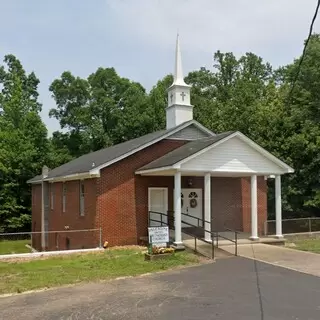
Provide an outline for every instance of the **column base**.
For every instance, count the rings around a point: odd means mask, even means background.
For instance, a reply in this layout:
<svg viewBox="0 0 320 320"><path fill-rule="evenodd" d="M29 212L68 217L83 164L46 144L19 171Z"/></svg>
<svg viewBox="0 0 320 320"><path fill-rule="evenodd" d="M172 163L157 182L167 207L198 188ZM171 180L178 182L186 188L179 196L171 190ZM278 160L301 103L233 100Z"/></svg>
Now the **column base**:
<svg viewBox="0 0 320 320"><path fill-rule="evenodd" d="M253 241L258 241L259 239L259 237L253 236L252 235L249 239Z"/></svg>
<svg viewBox="0 0 320 320"><path fill-rule="evenodd" d="M209 242L210 242L211 244L212 240L211 238L206 239L205 237L204 240L204 241Z"/></svg>
<svg viewBox="0 0 320 320"><path fill-rule="evenodd" d="M174 242L172 245L173 248L177 251L181 251L185 250L185 246L184 246L183 242Z"/></svg>
<svg viewBox="0 0 320 320"><path fill-rule="evenodd" d="M275 235L274 238L278 239L282 239L285 237L282 235Z"/></svg>

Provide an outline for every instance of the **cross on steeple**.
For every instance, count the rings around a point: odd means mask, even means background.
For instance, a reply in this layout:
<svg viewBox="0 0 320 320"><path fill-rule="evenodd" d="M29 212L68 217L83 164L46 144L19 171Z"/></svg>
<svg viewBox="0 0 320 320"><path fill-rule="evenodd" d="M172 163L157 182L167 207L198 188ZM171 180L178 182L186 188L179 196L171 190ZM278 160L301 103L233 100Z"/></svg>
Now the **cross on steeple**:
<svg viewBox="0 0 320 320"><path fill-rule="evenodd" d="M186 96L186 93L183 92L180 94L182 98L182 101L184 101L184 97Z"/></svg>

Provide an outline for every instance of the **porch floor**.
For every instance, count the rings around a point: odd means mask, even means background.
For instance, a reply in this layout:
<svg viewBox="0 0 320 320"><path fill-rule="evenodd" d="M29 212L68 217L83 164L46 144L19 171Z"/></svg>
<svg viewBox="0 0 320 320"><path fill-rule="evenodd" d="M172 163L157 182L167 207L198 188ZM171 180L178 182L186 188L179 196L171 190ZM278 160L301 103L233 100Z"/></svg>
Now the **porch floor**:
<svg viewBox="0 0 320 320"><path fill-rule="evenodd" d="M286 240L285 238L279 239L275 238L271 236L267 237L262 237L257 240L253 241L249 239L250 235L249 233L241 232L238 235L238 245L253 244L258 244L283 245L285 244ZM195 243L194 240L194 235L198 238L203 238L204 234L203 229L195 227L194 228L188 227L190 228L182 228L182 240L185 246L189 248L194 250ZM210 255L211 257L211 244L202 240L198 239L197 242L197 248L199 252L203 251L203 254L207 256ZM219 248L223 249L223 246L228 246L235 244L229 240L224 239L219 236L218 243ZM219 232L220 236L233 240L234 240L234 232L230 232L226 231L227 232ZM173 243L174 241L174 230L169 230L170 234L170 238ZM215 240L213 245L217 245L216 240Z"/></svg>

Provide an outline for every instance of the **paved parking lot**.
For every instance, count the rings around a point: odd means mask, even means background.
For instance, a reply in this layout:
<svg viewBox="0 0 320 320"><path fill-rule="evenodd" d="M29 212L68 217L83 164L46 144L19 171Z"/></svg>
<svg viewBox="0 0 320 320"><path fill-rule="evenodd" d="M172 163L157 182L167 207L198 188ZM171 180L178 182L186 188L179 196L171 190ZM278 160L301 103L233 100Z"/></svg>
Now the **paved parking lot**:
<svg viewBox="0 0 320 320"><path fill-rule="evenodd" d="M153 319L174 320L187 319L256 320L291 319L320 320L320 278L240 257L232 257L219 260L217 262L188 268L140 277L117 280L101 283L80 285L41 292L3 298L0 298L0 319L85 319Z"/></svg>

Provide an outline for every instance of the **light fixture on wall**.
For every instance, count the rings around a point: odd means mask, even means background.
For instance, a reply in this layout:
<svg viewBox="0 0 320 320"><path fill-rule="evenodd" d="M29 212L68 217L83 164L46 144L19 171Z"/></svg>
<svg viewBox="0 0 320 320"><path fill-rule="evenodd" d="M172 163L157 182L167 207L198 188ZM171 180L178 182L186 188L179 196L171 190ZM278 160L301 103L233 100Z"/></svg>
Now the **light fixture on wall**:
<svg viewBox="0 0 320 320"><path fill-rule="evenodd" d="M188 187L192 187L193 183L192 178L189 178L187 181Z"/></svg>

